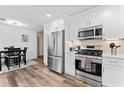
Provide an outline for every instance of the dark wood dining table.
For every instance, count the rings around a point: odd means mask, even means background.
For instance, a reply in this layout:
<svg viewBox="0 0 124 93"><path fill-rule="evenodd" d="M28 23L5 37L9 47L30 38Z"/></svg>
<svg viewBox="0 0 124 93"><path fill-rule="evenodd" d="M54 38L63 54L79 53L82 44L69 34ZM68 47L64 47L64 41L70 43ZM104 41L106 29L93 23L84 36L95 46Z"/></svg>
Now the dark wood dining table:
<svg viewBox="0 0 124 93"><path fill-rule="evenodd" d="M2 58L5 58L4 55L5 54L11 51L5 50L1 51L0 52L0 71L2 71ZM26 54L25 50L19 50L24 53L25 58L26 58ZM15 51L13 51L13 50L10 52L19 52L14 50ZM2 55L3 53L3 57Z"/></svg>

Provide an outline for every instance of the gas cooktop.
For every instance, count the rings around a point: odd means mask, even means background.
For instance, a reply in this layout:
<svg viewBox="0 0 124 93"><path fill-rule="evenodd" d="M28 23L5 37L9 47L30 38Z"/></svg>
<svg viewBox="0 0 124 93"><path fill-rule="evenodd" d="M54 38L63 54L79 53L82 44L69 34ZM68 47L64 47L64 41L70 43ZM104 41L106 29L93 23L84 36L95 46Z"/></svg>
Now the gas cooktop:
<svg viewBox="0 0 124 93"><path fill-rule="evenodd" d="M101 58L103 51L104 50L91 50L81 49L81 51L75 54L83 55L96 56L100 56Z"/></svg>

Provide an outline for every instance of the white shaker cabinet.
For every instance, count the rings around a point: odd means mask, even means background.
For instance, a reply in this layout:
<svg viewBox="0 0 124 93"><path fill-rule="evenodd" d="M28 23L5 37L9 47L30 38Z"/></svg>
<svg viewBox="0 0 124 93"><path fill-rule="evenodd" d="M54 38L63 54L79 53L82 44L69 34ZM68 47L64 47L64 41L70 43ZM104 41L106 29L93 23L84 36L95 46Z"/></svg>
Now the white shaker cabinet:
<svg viewBox="0 0 124 93"><path fill-rule="evenodd" d="M112 39L123 38L124 36L124 6L105 6L103 9L103 25L104 39Z"/></svg>
<svg viewBox="0 0 124 93"><path fill-rule="evenodd" d="M79 28L91 27L92 26L101 25L102 23L102 8L100 7L95 7L97 8L93 8L88 10L81 13L80 14L80 19Z"/></svg>
<svg viewBox="0 0 124 93"><path fill-rule="evenodd" d="M78 29L81 28L94 26L103 24L102 23L102 8L100 7L96 7L94 8L86 10L88 11L83 11L74 15L73 15L68 18L68 22L66 24L66 28L68 28L67 33L66 31L66 35L67 39L66 40L70 41L77 40L78 34Z"/></svg>
<svg viewBox="0 0 124 93"><path fill-rule="evenodd" d="M111 58L107 57L103 57L103 61L102 72L102 84L103 86L112 87L124 87L124 57L123 59L113 58L109 57Z"/></svg>
<svg viewBox="0 0 124 93"><path fill-rule="evenodd" d="M76 40L78 36L78 32L79 22L79 16L77 15L73 15L75 16L71 16L69 19L69 40L71 41Z"/></svg>
<svg viewBox="0 0 124 93"><path fill-rule="evenodd" d="M75 76L75 53L65 53L65 73L70 75Z"/></svg>
<svg viewBox="0 0 124 93"><path fill-rule="evenodd" d="M103 19L102 20L103 15L102 14L103 12L101 7L94 9L92 14L91 12L91 26L102 25Z"/></svg>
<svg viewBox="0 0 124 93"><path fill-rule="evenodd" d="M69 23L70 19L68 17L65 21L65 41L70 41L70 24Z"/></svg>

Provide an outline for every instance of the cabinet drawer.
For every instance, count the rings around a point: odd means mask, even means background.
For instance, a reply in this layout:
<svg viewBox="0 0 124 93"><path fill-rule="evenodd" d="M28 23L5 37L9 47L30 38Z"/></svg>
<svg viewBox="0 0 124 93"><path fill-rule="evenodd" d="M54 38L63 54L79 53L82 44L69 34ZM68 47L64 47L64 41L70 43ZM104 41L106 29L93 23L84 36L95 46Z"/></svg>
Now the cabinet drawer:
<svg viewBox="0 0 124 93"><path fill-rule="evenodd" d="M103 56L102 62L103 60L103 64L111 65L115 66L124 67L124 59L112 58L104 58Z"/></svg>
<svg viewBox="0 0 124 93"><path fill-rule="evenodd" d="M102 83L104 86L113 87L124 87L124 75L123 72L124 74L124 69L120 67L111 66L107 65L104 65L104 71L102 73Z"/></svg>

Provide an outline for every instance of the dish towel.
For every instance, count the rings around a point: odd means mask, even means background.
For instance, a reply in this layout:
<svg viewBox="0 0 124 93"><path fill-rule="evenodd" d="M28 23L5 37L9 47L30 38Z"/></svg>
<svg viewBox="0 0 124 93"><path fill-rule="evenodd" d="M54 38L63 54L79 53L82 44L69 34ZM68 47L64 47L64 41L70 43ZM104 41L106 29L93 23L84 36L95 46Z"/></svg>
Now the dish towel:
<svg viewBox="0 0 124 93"><path fill-rule="evenodd" d="M82 58L81 61L81 68L85 69L85 60L86 62L85 58Z"/></svg>
<svg viewBox="0 0 124 93"><path fill-rule="evenodd" d="M86 67L85 65L86 69L85 70L89 72L91 72L92 68L91 67L91 60L86 60Z"/></svg>

